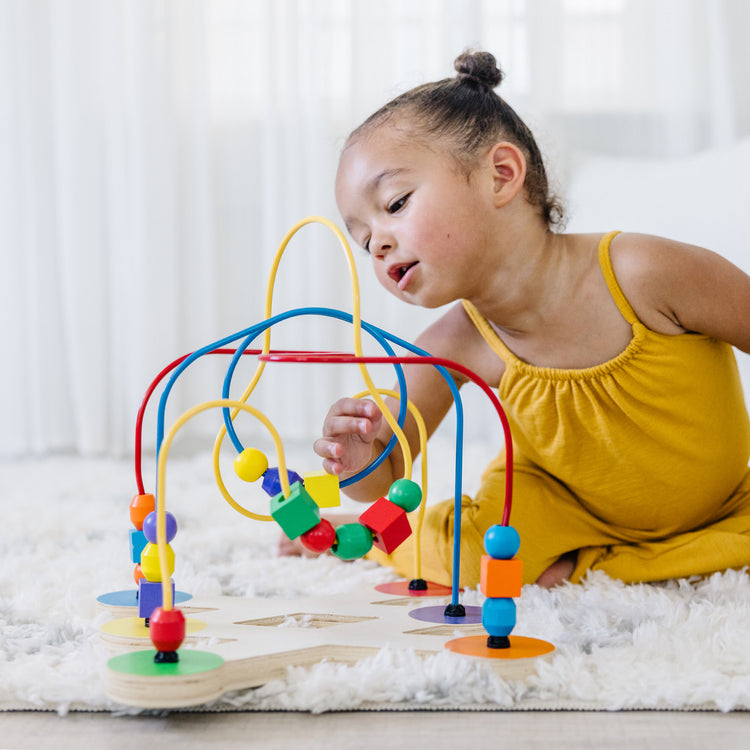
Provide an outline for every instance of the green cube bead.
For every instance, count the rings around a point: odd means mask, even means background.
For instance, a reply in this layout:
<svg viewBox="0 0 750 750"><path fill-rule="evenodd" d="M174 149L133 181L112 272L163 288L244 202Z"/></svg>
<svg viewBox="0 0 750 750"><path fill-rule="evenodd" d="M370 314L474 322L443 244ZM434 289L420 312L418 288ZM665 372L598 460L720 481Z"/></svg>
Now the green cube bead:
<svg viewBox="0 0 750 750"><path fill-rule="evenodd" d="M336 538L334 543L331 548L331 552L336 556L343 560L352 560L362 558L369 552L373 545L373 535L371 531L360 523L342 524L336 528Z"/></svg>
<svg viewBox="0 0 750 750"><path fill-rule="evenodd" d="M304 488L300 480L291 485L289 497L285 498L282 491L270 499L270 513L290 540L295 539L318 524L320 520L320 511L318 506Z"/></svg>

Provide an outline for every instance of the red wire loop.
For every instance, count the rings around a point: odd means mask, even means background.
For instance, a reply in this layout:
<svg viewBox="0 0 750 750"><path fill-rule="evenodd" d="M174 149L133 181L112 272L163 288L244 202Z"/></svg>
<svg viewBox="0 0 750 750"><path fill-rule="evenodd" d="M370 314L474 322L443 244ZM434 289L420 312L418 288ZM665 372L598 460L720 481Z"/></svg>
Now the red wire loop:
<svg viewBox="0 0 750 750"><path fill-rule="evenodd" d="M256 348L243 351L243 355L260 355L258 360L268 362L327 363L405 364L428 364L453 370L466 376L481 388L489 398L498 413L504 432L506 459L505 486L505 500L501 524L506 527L509 523L512 506L513 472L513 447L510 426L503 408L496 394L484 380L473 371L454 361L438 357L414 355L410 356L357 356L353 354L341 352L319 352L284 350L272 351L266 354ZM151 396L165 376L192 354L188 353L167 365L153 380L146 392L136 417L135 438L135 474L138 493L145 494L142 470L142 435L144 415ZM237 350L229 348L219 348L207 353L212 354L235 354Z"/></svg>
<svg viewBox="0 0 750 750"><path fill-rule="evenodd" d="M509 524L512 505L513 473L513 447L510 426L504 409L495 393L481 377L468 368L452 360L438 357L414 355L410 356L358 356L346 353L292 352L272 352L259 356L260 361L290 362L307 363L311 362L324 363L410 364L428 364L442 367L463 374L479 386L489 398L497 412L503 428L506 454L505 489L505 499L501 525L505 526Z"/></svg>

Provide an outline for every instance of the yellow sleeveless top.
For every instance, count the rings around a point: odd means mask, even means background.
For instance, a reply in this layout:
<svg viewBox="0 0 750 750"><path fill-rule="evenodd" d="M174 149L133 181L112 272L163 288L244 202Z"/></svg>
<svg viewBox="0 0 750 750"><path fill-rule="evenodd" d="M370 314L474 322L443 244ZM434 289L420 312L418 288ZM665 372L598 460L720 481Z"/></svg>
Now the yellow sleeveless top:
<svg viewBox="0 0 750 750"><path fill-rule="evenodd" d="M497 390L511 425L517 462L532 463L562 482L579 500L583 507L606 523L643 532L646 537L669 535L695 528L713 518L722 502L731 495L745 474L750 454L750 426L733 349L725 342L700 334L663 335L646 328L638 319L615 278L608 252L615 231L604 236L599 244L599 262L609 289L622 315L631 324L633 335L628 347L614 359L591 368L567 370L532 366L514 355L474 305L464 299L463 306L485 340L507 366Z"/></svg>

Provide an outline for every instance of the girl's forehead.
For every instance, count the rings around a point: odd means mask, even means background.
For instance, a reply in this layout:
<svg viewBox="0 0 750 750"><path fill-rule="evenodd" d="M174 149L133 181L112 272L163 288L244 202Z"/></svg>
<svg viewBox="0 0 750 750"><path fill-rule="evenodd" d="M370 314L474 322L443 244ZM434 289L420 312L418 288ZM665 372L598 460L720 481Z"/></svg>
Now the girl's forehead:
<svg viewBox="0 0 750 750"><path fill-rule="evenodd" d="M420 161L428 150L414 134L409 135L404 130L382 125L371 132L356 136L347 143L340 158L338 170L338 178L354 179L358 176L365 180L371 172L391 172L407 169Z"/></svg>

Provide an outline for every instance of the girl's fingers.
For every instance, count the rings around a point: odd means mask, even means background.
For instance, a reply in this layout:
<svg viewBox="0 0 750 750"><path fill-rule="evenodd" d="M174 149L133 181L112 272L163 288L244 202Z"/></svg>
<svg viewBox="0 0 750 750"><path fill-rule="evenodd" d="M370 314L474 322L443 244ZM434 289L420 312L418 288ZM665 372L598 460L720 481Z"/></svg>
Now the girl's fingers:
<svg viewBox="0 0 750 750"><path fill-rule="evenodd" d="M335 461L331 459L323 459L322 464L323 470L332 475L339 476L344 470L344 466L339 462Z"/></svg>
<svg viewBox="0 0 750 750"><path fill-rule="evenodd" d="M373 431L373 423L369 419L363 418L355 418L346 416L327 418L323 431L325 436L354 435L365 435Z"/></svg>
<svg viewBox="0 0 750 750"><path fill-rule="evenodd" d="M318 438L313 444L313 449L316 454L322 458L327 459L327 458L336 459L340 458L344 451L344 448L342 444L331 440L327 438Z"/></svg>

